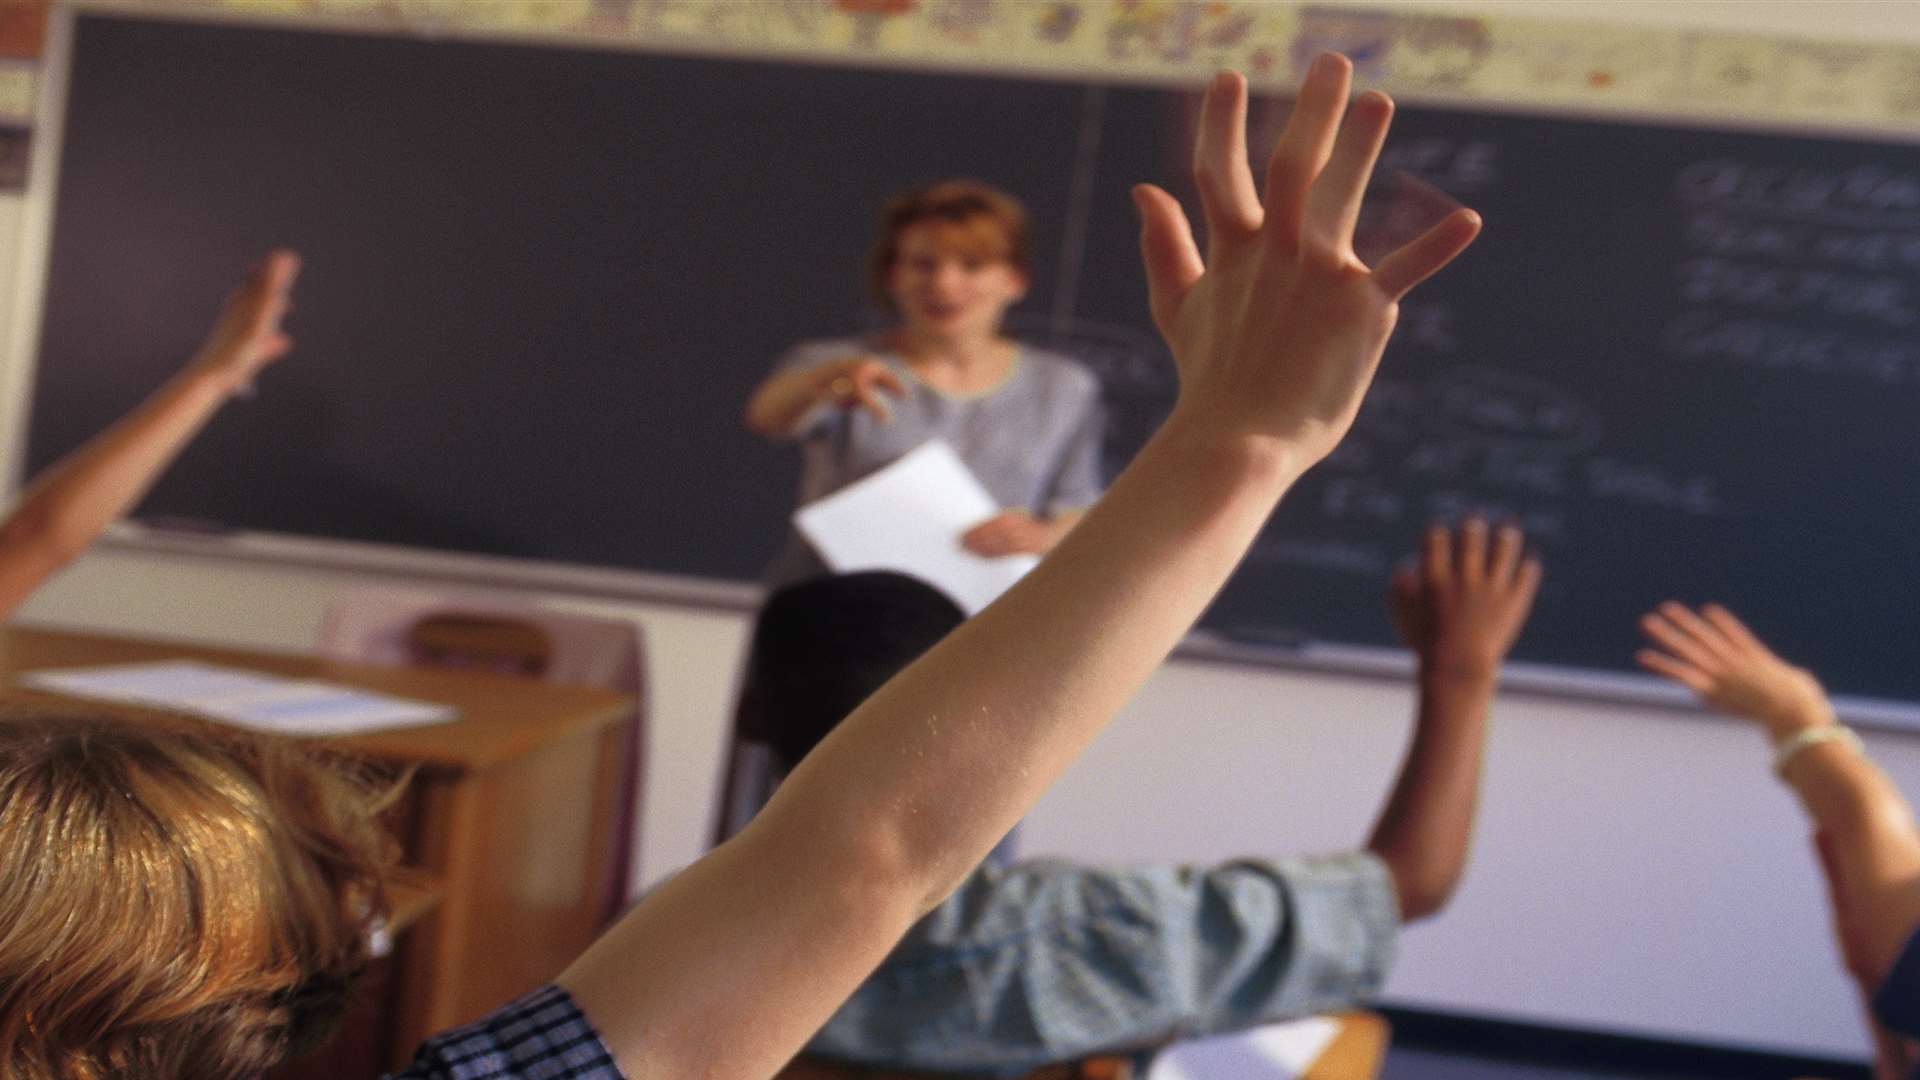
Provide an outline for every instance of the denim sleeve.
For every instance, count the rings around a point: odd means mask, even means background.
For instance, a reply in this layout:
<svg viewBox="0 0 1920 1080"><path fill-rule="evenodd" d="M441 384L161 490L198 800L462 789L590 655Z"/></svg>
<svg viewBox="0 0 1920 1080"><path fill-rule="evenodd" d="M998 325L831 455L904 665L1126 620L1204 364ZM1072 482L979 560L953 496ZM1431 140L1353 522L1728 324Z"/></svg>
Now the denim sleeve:
<svg viewBox="0 0 1920 1080"><path fill-rule="evenodd" d="M1873 995L1872 1008L1880 1022L1888 1028L1910 1037L1920 1037L1920 932L1916 932L1907 942L1885 980Z"/></svg>
<svg viewBox="0 0 1920 1080"><path fill-rule="evenodd" d="M1018 1073L1092 1053L1150 1046L1178 1037L1232 1030L1349 1005L1378 991L1391 960L1400 920L1386 866L1368 853L1318 858L1236 862L1217 866L1096 869L1046 860L981 871L917 927L821 1031L809 1049L816 1054L877 1068Z"/></svg>

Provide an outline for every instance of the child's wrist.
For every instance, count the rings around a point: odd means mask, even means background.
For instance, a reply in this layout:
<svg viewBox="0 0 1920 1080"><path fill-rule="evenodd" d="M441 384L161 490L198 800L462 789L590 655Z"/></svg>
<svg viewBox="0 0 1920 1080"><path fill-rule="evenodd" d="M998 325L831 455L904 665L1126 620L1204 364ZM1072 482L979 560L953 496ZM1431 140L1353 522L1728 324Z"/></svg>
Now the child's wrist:
<svg viewBox="0 0 1920 1080"><path fill-rule="evenodd" d="M1418 656L1421 674L1424 679L1444 680L1472 684L1496 682L1504 655L1501 651L1488 647L1476 639L1476 635L1440 632Z"/></svg>
<svg viewBox="0 0 1920 1080"><path fill-rule="evenodd" d="M1865 751L1859 738L1852 730L1836 721L1806 726L1774 739L1774 773L1786 781L1789 765L1814 747L1830 743L1846 747L1854 753L1864 755Z"/></svg>
<svg viewBox="0 0 1920 1080"><path fill-rule="evenodd" d="M184 369L183 376L197 388L202 388L223 398L232 396L245 381L233 370L231 365L211 357L201 355L194 358Z"/></svg>
<svg viewBox="0 0 1920 1080"><path fill-rule="evenodd" d="M1292 441L1278 436L1227 429L1216 417L1176 404L1174 411L1162 426L1155 440L1180 447L1182 452L1230 469L1235 478L1255 482L1289 485L1313 462Z"/></svg>
<svg viewBox="0 0 1920 1080"><path fill-rule="evenodd" d="M1423 685L1438 689L1461 689L1478 690L1491 688L1498 680L1499 661L1471 657L1427 655L1420 658L1418 675Z"/></svg>
<svg viewBox="0 0 1920 1080"><path fill-rule="evenodd" d="M1798 703L1762 716L1762 721L1774 743L1797 736L1801 731L1832 726L1838 723L1837 717L1829 702L1823 700Z"/></svg>

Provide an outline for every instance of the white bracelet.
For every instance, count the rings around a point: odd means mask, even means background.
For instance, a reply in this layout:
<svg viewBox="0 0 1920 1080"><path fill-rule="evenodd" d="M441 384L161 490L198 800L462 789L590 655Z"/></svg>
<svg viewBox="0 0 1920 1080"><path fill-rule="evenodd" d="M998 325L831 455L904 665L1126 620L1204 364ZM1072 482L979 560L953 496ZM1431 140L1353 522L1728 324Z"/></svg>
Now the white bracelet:
<svg viewBox="0 0 1920 1080"><path fill-rule="evenodd" d="M1812 746L1828 742L1839 742L1851 748L1857 753L1865 754L1861 739L1849 728L1837 722L1805 728L1775 744L1773 770L1784 780L1787 765L1802 751Z"/></svg>

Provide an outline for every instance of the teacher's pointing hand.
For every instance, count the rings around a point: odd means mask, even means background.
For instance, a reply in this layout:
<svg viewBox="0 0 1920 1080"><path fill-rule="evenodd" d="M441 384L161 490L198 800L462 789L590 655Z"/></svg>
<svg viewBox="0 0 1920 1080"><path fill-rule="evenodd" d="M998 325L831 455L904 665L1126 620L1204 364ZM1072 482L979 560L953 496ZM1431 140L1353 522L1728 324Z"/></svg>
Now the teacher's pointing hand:
<svg viewBox="0 0 1920 1080"><path fill-rule="evenodd" d="M888 396L900 397L907 393L907 388L899 376L885 362L870 356L855 356L822 367L816 400L831 403L844 410L865 409L881 424L890 423L892 415Z"/></svg>

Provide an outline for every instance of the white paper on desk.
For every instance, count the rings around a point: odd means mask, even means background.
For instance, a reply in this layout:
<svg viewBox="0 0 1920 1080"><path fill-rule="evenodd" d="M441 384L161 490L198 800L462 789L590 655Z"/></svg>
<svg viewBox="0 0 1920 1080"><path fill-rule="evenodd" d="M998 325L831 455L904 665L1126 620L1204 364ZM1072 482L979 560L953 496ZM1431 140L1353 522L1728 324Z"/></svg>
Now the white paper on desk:
<svg viewBox="0 0 1920 1080"><path fill-rule="evenodd" d="M1327 1047L1338 1033L1340 1023L1327 1017L1310 1017L1299 1020L1265 1026L1238 1033L1177 1042L1156 1055L1145 1080L1290 1080L1302 1074Z"/></svg>
<svg viewBox="0 0 1920 1080"><path fill-rule="evenodd" d="M457 711L448 705L393 697L326 682L290 679L187 660L44 670L21 674L17 681L23 685L78 697L176 710L258 730L297 735L334 735L445 722L454 719Z"/></svg>
<svg viewBox="0 0 1920 1080"><path fill-rule="evenodd" d="M1022 555L988 558L966 551L961 544L962 533L1002 510L946 442L933 439L888 466L832 494L800 508L794 515L795 525L833 571L847 573L870 570L893 570L927 581L952 597L969 616L980 611L1038 563L1038 556Z"/></svg>

